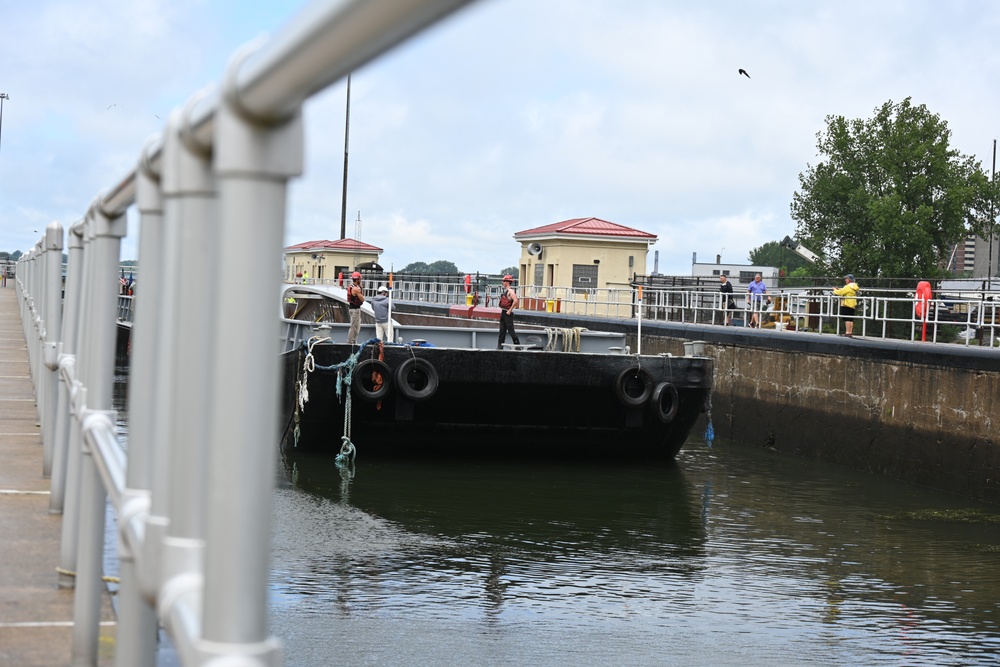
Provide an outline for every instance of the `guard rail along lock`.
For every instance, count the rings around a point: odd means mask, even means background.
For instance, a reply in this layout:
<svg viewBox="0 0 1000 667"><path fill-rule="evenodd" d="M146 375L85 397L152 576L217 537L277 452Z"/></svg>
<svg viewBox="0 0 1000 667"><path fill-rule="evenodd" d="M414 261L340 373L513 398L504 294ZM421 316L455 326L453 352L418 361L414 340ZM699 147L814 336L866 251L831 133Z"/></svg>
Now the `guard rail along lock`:
<svg viewBox="0 0 1000 667"><path fill-rule="evenodd" d="M467 0L399 0L391 3L316 0L268 42L250 45L235 55L220 86L202 91L171 113L163 131L140 150L137 167L96 199L67 232L68 261L64 297L61 270L64 230L58 222L49 224L41 241L16 264L16 284L42 430L44 474L51 476L51 511L63 514L58 576L61 586L74 588L73 665L97 665L105 512L108 498L117 514L121 568L115 661L120 666L155 666L157 626L165 628L183 665L280 665L281 643L267 632L267 590L272 487L279 390L277 342L280 328L271 303L240 284L240 277L257 272L257 258L281 253L287 183L302 171L304 136L302 102L395 45L467 4ZM133 321L127 455L117 440L112 402L116 325L118 310L118 263L128 208L138 208L143 302ZM183 267L206 264L207 248L218 248L218 287L228 298L211 308L196 273Z"/></svg>

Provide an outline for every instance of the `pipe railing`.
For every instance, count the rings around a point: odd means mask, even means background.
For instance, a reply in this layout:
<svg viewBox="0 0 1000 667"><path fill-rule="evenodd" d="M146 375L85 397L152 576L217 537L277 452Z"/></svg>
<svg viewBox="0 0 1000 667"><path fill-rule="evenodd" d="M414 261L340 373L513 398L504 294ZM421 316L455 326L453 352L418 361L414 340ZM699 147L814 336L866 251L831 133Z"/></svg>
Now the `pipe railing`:
<svg viewBox="0 0 1000 667"><path fill-rule="evenodd" d="M245 287L244 277L256 273L255 258L282 252L287 183L303 169L302 102L386 50L466 4L469 0L317 1L269 41L239 50L219 87L195 95L184 107L171 113L163 134L145 143L136 168L95 199L83 219L70 226L64 299L61 273L62 229L56 222L16 266L16 282L45 447L44 472L52 481L51 511L63 513L59 566L59 585L74 588L73 665L97 665L105 511L108 499L117 513L121 575L115 664L155 666L157 624L168 632L183 665L280 665L280 643L267 632L267 591L274 453L278 435L279 366L274 344L280 333L272 301ZM128 454L118 445L111 409L116 321L133 321L133 312L118 293L120 242L125 233L125 212L135 204L139 213L143 305L134 314L130 379ZM195 271L188 270L193 257L215 250L220 300L209 305Z"/></svg>
<svg viewBox="0 0 1000 667"><path fill-rule="evenodd" d="M721 325L729 317L746 328L755 314L765 327L786 331L809 331L817 333L841 333L848 316L839 314L843 297L832 295L831 288L785 289L769 291L766 298L756 301L738 288L733 294L724 294L715 289L670 288L643 286L642 320ZM983 345L995 346L1000 334L1000 321L997 310L1000 305L1000 292L979 292L975 298L944 296L928 300L925 314L912 292L901 290L868 289L858 297L855 317L858 335L901 338L950 343L955 340L940 340L940 332L947 326L964 329L959 338L967 347L978 335ZM582 288L518 286L521 310L548 311L563 314L629 319L638 318L637 290L630 288ZM407 277L394 282L393 297L397 302L467 305L469 295L461 282L444 282ZM478 292L480 306L495 306L500 290L499 286L489 285ZM378 286L386 283L383 278L362 279L364 292L373 296ZM310 284L337 284L334 280L314 281ZM733 298L736 308L727 309L728 297ZM891 331L892 324L903 325ZM901 334L899 329L906 329L909 334Z"/></svg>

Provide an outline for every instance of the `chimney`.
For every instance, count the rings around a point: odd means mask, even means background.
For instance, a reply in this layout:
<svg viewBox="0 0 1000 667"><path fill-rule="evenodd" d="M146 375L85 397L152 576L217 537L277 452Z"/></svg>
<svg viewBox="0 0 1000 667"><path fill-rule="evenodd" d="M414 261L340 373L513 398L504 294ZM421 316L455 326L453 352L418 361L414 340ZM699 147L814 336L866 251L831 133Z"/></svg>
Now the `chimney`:
<svg viewBox="0 0 1000 667"><path fill-rule="evenodd" d="M721 264L721 254L717 254L716 257L716 263L717 265Z"/></svg>
<svg viewBox="0 0 1000 667"><path fill-rule="evenodd" d="M658 274L658 250L654 250L654 263L653 272L654 274Z"/></svg>
<svg viewBox="0 0 1000 667"><path fill-rule="evenodd" d="M697 262L697 254L698 253L694 252L692 254L692 264L696 264Z"/></svg>

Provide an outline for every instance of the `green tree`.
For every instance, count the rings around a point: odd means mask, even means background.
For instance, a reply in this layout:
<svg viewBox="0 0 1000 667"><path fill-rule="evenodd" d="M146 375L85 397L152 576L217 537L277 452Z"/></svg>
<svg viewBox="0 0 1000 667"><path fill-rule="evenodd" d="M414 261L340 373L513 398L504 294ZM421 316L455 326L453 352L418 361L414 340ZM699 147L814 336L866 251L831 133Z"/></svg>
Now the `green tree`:
<svg viewBox="0 0 1000 667"><path fill-rule="evenodd" d="M770 241L750 251L748 258L751 264L759 266L771 266L783 269L789 274L798 268L812 266L809 262L795 253L790 249L783 246L777 241Z"/></svg>
<svg viewBox="0 0 1000 667"><path fill-rule="evenodd" d="M508 267L501 270L500 273L501 276L506 275L512 275L515 279L519 278L519 267Z"/></svg>
<svg viewBox="0 0 1000 667"><path fill-rule="evenodd" d="M412 262L399 271L402 273L428 274L437 275L448 275L460 273L456 265L452 262L444 260L440 260L429 264L424 262Z"/></svg>
<svg viewBox="0 0 1000 667"><path fill-rule="evenodd" d="M460 273L456 265L452 262L444 260L439 260L431 263L429 266L430 273L439 275L454 274L458 274Z"/></svg>
<svg viewBox="0 0 1000 667"><path fill-rule="evenodd" d="M949 147L951 133L945 121L922 105L913 106L909 97L895 105L891 100L875 110L874 118L849 120L841 116L828 116L826 132L817 133L817 148L822 160L799 175L800 190L793 195L790 214L797 223L797 235L805 245L825 258L836 275L851 272L864 276L935 277L943 272L939 267L951 245L970 232L976 233L991 226L988 214L997 191L977 161Z"/></svg>
<svg viewBox="0 0 1000 667"><path fill-rule="evenodd" d="M425 274L430 272L428 264L424 262L412 262L404 267L398 272L402 273Z"/></svg>

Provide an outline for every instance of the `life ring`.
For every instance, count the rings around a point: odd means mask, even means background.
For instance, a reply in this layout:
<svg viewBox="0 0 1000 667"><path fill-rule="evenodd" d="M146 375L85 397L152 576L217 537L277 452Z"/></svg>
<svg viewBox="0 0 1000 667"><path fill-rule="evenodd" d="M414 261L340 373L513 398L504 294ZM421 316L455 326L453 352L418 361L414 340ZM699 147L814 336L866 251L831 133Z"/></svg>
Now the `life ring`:
<svg viewBox="0 0 1000 667"><path fill-rule="evenodd" d="M379 401L387 395L391 387L391 370L386 363L377 359L366 359L359 362L352 373L352 387L356 395L367 401L374 402ZM381 384L371 377L375 373L381 374Z"/></svg>
<svg viewBox="0 0 1000 667"><path fill-rule="evenodd" d="M409 358L399 365L396 371L395 378L398 391L405 397L415 402L425 401L435 395L439 385L439 376L433 365L425 359L419 358Z"/></svg>
<svg viewBox="0 0 1000 667"><path fill-rule="evenodd" d="M618 374L614 382L614 390L620 402L627 407L640 407L646 404L653 392L653 380L649 372L636 365L625 369Z"/></svg>
<svg viewBox="0 0 1000 667"><path fill-rule="evenodd" d="M654 389L650 400L650 404L653 411L660 420L662 422L666 424L672 422L676 416L679 410L679 395L675 386L668 382L660 382Z"/></svg>

